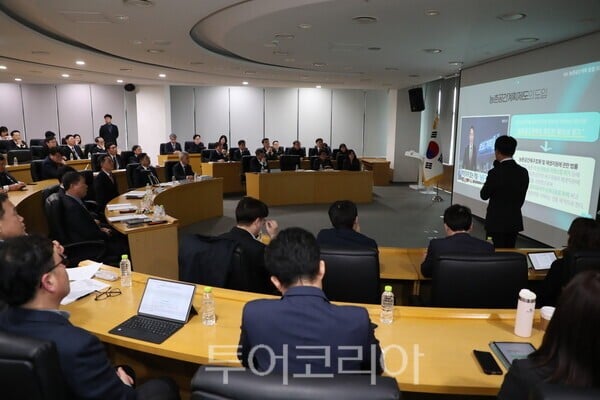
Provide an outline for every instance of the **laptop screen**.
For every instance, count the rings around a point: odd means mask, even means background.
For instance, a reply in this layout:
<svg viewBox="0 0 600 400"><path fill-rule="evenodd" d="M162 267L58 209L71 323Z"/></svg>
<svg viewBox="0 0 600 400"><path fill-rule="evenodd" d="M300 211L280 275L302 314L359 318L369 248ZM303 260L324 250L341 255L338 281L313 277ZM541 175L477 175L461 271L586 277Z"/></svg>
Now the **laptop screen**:
<svg viewBox="0 0 600 400"><path fill-rule="evenodd" d="M531 262L532 267L536 270L542 270L549 269L551 265L557 258L553 250L548 252L542 252L528 253L528 256Z"/></svg>
<svg viewBox="0 0 600 400"><path fill-rule="evenodd" d="M183 323L187 322L188 315L191 308L196 286L192 284L149 278L146 285L144 293L141 300L138 312L139 315L161 318Z"/></svg>

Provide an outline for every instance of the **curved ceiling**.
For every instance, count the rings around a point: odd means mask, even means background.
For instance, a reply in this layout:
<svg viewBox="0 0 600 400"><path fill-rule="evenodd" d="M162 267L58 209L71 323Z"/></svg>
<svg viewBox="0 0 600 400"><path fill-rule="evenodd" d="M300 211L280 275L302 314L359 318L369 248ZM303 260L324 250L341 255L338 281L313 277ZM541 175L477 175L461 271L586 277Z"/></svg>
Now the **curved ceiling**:
<svg viewBox="0 0 600 400"><path fill-rule="evenodd" d="M558 42L600 30L600 2L596 0L525 0L521 1L441 0L416 1L394 0L176 0L51 0L44 1L0 0L0 64L8 67L0 72L0 82L9 82L18 76L25 82L55 83L65 81L115 83L119 80L141 84L156 83L212 85L240 85L244 80L255 86L309 86L317 84L333 87L362 88L407 87L456 73L458 69L544 45ZM503 14L525 13L524 19L507 21L497 18ZM372 23L358 23L354 17L371 17ZM538 38L536 42L523 42L518 39ZM425 49L441 49L439 53L426 52ZM75 60L84 60L86 65L76 65Z"/></svg>

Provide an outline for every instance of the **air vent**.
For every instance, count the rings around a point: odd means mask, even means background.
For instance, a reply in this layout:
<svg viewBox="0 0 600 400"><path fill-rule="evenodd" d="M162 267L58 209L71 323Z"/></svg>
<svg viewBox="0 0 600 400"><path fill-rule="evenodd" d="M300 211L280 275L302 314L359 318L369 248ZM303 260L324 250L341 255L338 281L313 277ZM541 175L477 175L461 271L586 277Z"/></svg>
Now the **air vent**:
<svg viewBox="0 0 600 400"><path fill-rule="evenodd" d="M377 22L378 20L376 17L372 16L357 16L352 18L352 21L358 24L372 24Z"/></svg>

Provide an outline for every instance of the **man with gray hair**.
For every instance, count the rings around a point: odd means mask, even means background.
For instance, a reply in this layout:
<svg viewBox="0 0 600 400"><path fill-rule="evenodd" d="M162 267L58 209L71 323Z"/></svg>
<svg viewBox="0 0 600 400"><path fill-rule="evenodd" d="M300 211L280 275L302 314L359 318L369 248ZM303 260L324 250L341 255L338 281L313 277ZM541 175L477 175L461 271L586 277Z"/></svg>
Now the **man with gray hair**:
<svg viewBox="0 0 600 400"><path fill-rule="evenodd" d="M190 180L194 178L194 172L189 164L189 153L185 151L181 151L179 154L179 163L173 166L173 170L172 173L176 180L183 180L187 179Z"/></svg>
<svg viewBox="0 0 600 400"><path fill-rule="evenodd" d="M168 154L177 154L181 152L182 150L181 144L177 141L177 135L173 133L169 135L169 142L165 143L161 145L160 153L161 155Z"/></svg>

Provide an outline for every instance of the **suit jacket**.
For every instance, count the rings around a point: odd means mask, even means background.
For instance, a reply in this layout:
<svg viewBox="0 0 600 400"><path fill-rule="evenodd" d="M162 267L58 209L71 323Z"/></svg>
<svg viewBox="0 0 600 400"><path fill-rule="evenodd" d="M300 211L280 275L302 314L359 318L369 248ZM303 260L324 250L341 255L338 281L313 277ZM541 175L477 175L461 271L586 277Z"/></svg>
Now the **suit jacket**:
<svg viewBox="0 0 600 400"><path fill-rule="evenodd" d="M239 149L234 150L231 155L232 161L241 161L243 156L247 156L251 155L249 150L247 149L243 150L243 151L238 148Z"/></svg>
<svg viewBox="0 0 600 400"><path fill-rule="evenodd" d="M371 370L381 373L381 351L378 340L374 337L374 327L365 308L353 306L339 306L331 304L321 289L310 286L295 286L288 289L281 299L263 299L251 301L246 304L243 311L240 341L241 350L240 359L243 365L248 367L250 352L257 345L266 345L278 356L282 356L284 344L288 346L288 373L307 373L307 364L311 364L311 373L338 373L338 359L347 357L343 364L343 370L348 371ZM257 370L264 371L268 369L271 363L270 353L265 350L259 350L254 352L254 365ZM325 349L302 349L301 346L327 346L330 350L330 363L327 367L324 358ZM362 361L353 359L359 355L357 349L349 350L340 349L341 345L360 347L362 351ZM283 373L283 364L281 359L275 359L274 373ZM375 365L371 365L372 349L375 353L374 357ZM313 355L310 359L297 358L305 355Z"/></svg>
<svg viewBox="0 0 600 400"><path fill-rule="evenodd" d="M287 152L288 155L297 155L301 157L305 157L306 156L306 152L301 149L296 149L292 147Z"/></svg>
<svg viewBox="0 0 600 400"><path fill-rule="evenodd" d="M377 243L372 239L361 233L357 232L352 229L342 228L338 229L334 228L329 228L320 230L317 236L317 243L320 245L324 245L343 248L346 247L352 248L358 246L378 250Z"/></svg>
<svg viewBox="0 0 600 400"><path fill-rule="evenodd" d="M227 161L228 157L222 153L217 151L211 151L209 159L209 162L216 162L220 160L224 160Z"/></svg>
<svg viewBox="0 0 600 400"><path fill-rule="evenodd" d="M0 190L3 186L7 185L11 185L17 183L19 181L7 172L6 171L4 172L0 172Z"/></svg>
<svg viewBox="0 0 600 400"><path fill-rule="evenodd" d="M114 169L125 169L126 167L126 165L119 154L110 157L113 159L114 166Z"/></svg>
<svg viewBox="0 0 600 400"><path fill-rule="evenodd" d="M330 159L321 160L318 156L317 158L314 158L312 162L311 169L316 170L320 170L320 169L322 165L323 169L327 168L333 168L332 164L330 160Z"/></svg>
<svg viewBox="0 0 600 400"><path fill-rule="evenodd" d="M552 373L554 369L552 366L537 367L532 359L522 359L514 360L509 370L504 379L498 395L498 400L529 400L531 390L536 386L546 380Z"/></svg>
<svg viewBox="0 0 600 400"><path fill-rule="evenodd" d="M180 162L173 166L173 170L172 172L175 177L176 180L185 180L187 176L193 176L194 172L189 164L184 167Z"/></svg>
<svg viewBox="0 0 600 400"><path fill-rule="evenodd" d="M270 294L274 294L275 289L270 280L270 275L265 266L264 257L264 252L265 246L261 241L257 240L247 231L238 227L234 227L229 231L218 237L231 240L237 243L241 248L244 260L246 266L250 269L247 274L248 278L247 287L247 291Z"/></svg>
<svg viewBox="0 0 600 400"><path fill-rule="evenodd" d="M272 150L272 148L267 149L263 147L262 149L265 153L266 159L269 160L274 160L278 159L278 157L277 153Z"/></svg>
<svg viewBox="0 0 600 400"><path fill-rule="evenodd" d="M64 316L54 312L10 307L4 313L0 314L0 325L2 329L14 334L55 342L61 369L70 393L70 398L77 399L136 399L135 389L124 384L117 375L114 367L110 364L105 350L98 338L83 329L73 326Z"/></svg>
<svg viewBox="0 0 600 400"><path fill-rule="evenodd" d="M21 145L17 145L13 140L10 140L8 143L8 150L13 150L26 149L28 148L27 144L23 141L22 140Z"/></svg>
<svg viewBox="0 0 600 400"><path fill-rule="evenodd" d="M47 156L42 163L42 167L41 172L42 179L58 179L58 169L63 165L57 164L51 159Z"/></svg>
<svg viewBox="0 0 600 400"><path fill-rule="evenodd" d="M490 243L473 237L467 233L456 233L454 235L438 239L432 239L429 244L426 258L421 265L421 272L426 277L431 277L434 266L440 256L446 254L494 254L494 246Z"/></svg>
<svg viewBox="0 0 600 400"><path fill-rule="evenodd" d="M72 155L72 156L68 157L71 158L74 160L79 159L83 159L84 157L82 149L78 146L76 145L75 144L71 150L71 148L67 146L66 148L69 150Z"/></svg>
<svg viewBox="0 0 600 400"><path fill-rule="evenodd" d="M257 172L259 173L263 171L270 172L270 169L269 169L267 160L265 159L263 163L260 162L257 157L252 157L250 161L250 172Z"/></svg>
<svg viewBox="0 0 600 400"><path fill-rule="evenodd" d="M462 168L465 169L475 171L477 170L477 153L478 149L476 145L474 143L473 148L473 153L471 158L469 158L469 145L465 146L462 162Z"/></svg>
<svg viewBox="0 0 600 400"><path fill-rule="evenodd" d="M350 158L345 157L342 163L342 168L340 168L344 170L355 171L359 171L361 170L361 166L360 162L358 158L354 158L354 160L350 162Z"/></svg>
<svg viewBox="0 0 600 400"><path fill-rule="evenodd" d="M191 143L188 150L189 153L201 153L205 148L204 144L201 141L200 144Z"/></svg>
<svg viewBox="0 0 600 400"><path fill-rule="evenodd" d="M97 211L101 214L104 210L106 204L119 195L117 186L116 181L113 174L112 179L104 171L100 171L94 178L94 189L98 206Z"/></svg>
<svg viewBox="0 0 600 400"><path fill-rule="evenodd" d="M113 124L105 124L100 127L99 134L99 136L102 137L107 145L110 143L117 143L117 139L119 135L119 131L117 126Z"/></svg>
<svg viewBox="0 0 600 400"><path fill-rule="evenodd" d="M174 143L176 144L174 146L171 142L167 142L163 144L161 154L172 154L176 151L180 151L181 153L182 149L181 144L178 142Z"/></svg>
<svg viewBox="0 0 600 400"><path fill-rule="evenodd" d="M91 154L102 153L107 153L107 149L105 148L100 148L96 145L95 145L91 148L90 152Z"/></svg>
<svg viewBox="0 0 600 400"><path fill-rule="evenodd" d="M143 166L139 165L133 172L133 183L134 187L142 187L149 183L151 186L159 182L155 167L150 166L145 170ZM154 178L149 177L153 174Z"/></svg>
<svg viewBox="0 0 600 400"><path fill-rule="evenodd" d="M75 199L66 194L61 197L65 219L63 223L65 231L69 237L68 244L74 242L100 240L106 240L107 236L101 231L99 226L95 222L93 217L87 209L84 204L80 203Z"/></svg>
<svg viewBox="0 0 600 400"><path fill-rule="evenodd" d="M523 223L522 219L521 208L524 202L529 182L528 170L520 166L513 160L507 160L500 163L488 172L487 179L480 192L481 199L485 200L489 200L486 216L485 225L486 232L493 233L515 233L523 230Z"/></svg>

